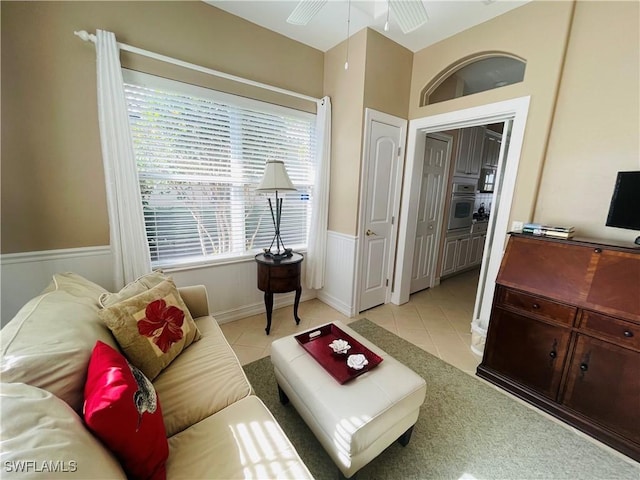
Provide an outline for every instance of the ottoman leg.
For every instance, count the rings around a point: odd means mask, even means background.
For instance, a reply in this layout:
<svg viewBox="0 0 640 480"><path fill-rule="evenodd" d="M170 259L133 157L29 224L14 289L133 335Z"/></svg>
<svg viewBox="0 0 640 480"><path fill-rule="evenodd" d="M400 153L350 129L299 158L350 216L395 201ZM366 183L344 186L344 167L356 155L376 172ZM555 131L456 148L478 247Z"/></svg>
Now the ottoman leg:
<svg viewBox="0 0 640 480"><path fill-rule="evenodd" d="M279 384L278 386L278 390L279 400L282 405L286 405L289 403L289 399L286 394L281 388Z"/></svg>
<svg viewBox="0 0 640 480"><path fill-rule="evenodd" d="M398 438L398 442L404 447L409 443L412 433L414 426L412 426L406 431Z"/></svg>

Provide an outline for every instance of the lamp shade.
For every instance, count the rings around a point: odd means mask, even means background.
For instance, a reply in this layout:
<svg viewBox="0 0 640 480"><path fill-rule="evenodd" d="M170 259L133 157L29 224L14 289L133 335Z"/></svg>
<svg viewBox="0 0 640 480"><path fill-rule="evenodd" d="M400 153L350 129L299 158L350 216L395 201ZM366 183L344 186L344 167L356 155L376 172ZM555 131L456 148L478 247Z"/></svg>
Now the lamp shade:
<svg viewBox="0 0 640 480"><path fill-rule="evenodd" d="M292 183L288 175L283 161L277 160L267 160L264 175L260 183L256 189L258 191L266 192L281 191L295 191L296 189Z"/></svg>

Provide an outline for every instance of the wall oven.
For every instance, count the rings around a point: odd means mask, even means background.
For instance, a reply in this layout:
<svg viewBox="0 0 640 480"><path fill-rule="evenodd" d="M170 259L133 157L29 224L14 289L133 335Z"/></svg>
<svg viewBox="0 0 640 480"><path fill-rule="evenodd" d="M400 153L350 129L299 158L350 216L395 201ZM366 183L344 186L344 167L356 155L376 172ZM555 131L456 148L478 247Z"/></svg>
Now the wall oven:
<svg viewBox="0 0 640 480"><path fill-rule="evenodd" d="M472 224L477 184L477 180L466 178L462 178L454 177L452 188L452 195L449 212L448 226L447 230L453 230L466 228L470 228Z"/></svg>

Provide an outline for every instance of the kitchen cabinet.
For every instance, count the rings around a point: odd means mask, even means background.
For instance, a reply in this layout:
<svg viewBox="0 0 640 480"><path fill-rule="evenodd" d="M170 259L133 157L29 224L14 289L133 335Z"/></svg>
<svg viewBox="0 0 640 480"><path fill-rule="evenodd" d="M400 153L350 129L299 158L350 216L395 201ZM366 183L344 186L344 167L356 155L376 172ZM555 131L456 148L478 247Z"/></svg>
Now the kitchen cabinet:
<svg viewBox="0 0 640 480"><path fill-rule="evenodd" d="M567 240L513 234L510 238L499 270L483 359L477 371L478 375L635 459L640 460L640 328L640 248L575 239Z"/></svg>
<svg viewBox="0 0 640 480"><path fill-rule="evenodd" d="M483 255L488 222L478 222L473 224L470 230L455 231L448 233L445 239L443 250L442 264L440 277L444 277L470 268L481 264Z"/></svg>
<svg viewBox="0 0 640 480"><path fill-rule="evenodd" d="M488 222L478 222L472 225L468 260L467 265L469 267L480 265L482 262Z"/></svg>
<svg viewBox="0 0 640 480"><path fill-rule="evenodd" d="M502 134L486 129L484 136L481 165L483 166L497 167L499 160L499 156L502 139Z"/></svg>
<svg viewBox="0 0 640 480"><path fill-rule="evenodd" d="M440 276L444 276L449 275L466 268L470 241L470 235L469 231L464 231L446 235L444 244L442 266Z"/></svg>
<svg viewBox="0 0 640 480"><path fill-rule="evenodd" d="M480 171L482 165L483 145L486 130L484 126L477 126L459 130L456 160L454 168L454 176L469 177L479 179Z"/></svg>

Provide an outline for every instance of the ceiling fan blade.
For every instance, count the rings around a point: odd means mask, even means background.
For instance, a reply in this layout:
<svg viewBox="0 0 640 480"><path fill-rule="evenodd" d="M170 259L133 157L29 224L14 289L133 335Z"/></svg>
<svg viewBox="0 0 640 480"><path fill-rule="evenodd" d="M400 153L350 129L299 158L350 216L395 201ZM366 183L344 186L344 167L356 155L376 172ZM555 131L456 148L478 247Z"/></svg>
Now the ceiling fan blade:
<svg viewBox="0 0 640 480"><path fill-rule="evenodd" d="M422 0L389 0L390 7L394 14L395 19L403 32L405 34L413 31L425 24L428 20L428 16Z"/></svg>
<svg viewBox="0 0 640 480"><path fill-rule="evenodd" d="M319 11L325 4L328 0L301 0L289 16L286 21L291 24L298 25L306 25Z"/></svg>

